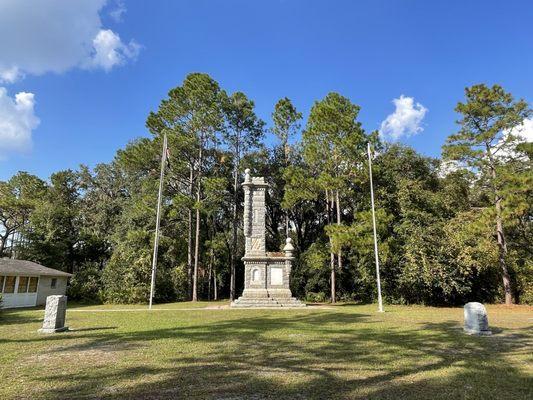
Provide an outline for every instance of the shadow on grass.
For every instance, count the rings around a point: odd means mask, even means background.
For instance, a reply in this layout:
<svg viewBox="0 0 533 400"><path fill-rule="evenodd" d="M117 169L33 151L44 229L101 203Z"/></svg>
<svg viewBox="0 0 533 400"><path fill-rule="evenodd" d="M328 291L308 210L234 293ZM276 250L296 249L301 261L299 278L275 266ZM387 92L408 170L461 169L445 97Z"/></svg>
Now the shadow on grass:
<svg viewBox="0 0 533 400"><path fill-rule="evenodd" d="M75 329L69 328L69 332L75 332L73 333L80 332L94 331L107 330L113 330L119 328L116 326L107 326L103 327L99 327L83 328L73 328Z"/></svg>
<svg viewBox="0 0 533 400"><path fill-rule="evenodd" d="M377 398L381 399L422 398L445 399L449 398L522 399L532 398L532 379L506 359L510 355L529 358L531 335L520 332L507 336L502 334L483 338L464 335L456 321L422 324L407 330L400 325L386 329L364 314L324 313L317 314L253 316L182 327L129 332L103 332L96 335L75 335L86 342L60 346L53 351L62 352L147 347L153 341L175 340L199 350L193 355L178 344L173 352L153 355L159 359L144 362L142 366L133 366L95 369L87 372L44 376L43 381L59 380L69 383L62 388L42 394L47 398L76 398L81 395L96 398L161 399L200 398L235 399L276 399Z"/></svg>
<svg viewBox="0 0 533 400"><path fill-rule="evenodd" d="M104 304L102 302L92 301L81 301L75 300L73 301L68 301L68 309L74 309L72 308L78 309L90 307L100 306Z"/></svg>
<svg viewBox="0 0 533 400"><path fill-rule="evenodd" d="M38 311L45 310L41 307L32 307L30 308L26 308L2 309L0 312L0 325L11 325L31 323L42 322L45 313L39 315ZM28 313L28 311L37 311L32 313Z"/></svg>

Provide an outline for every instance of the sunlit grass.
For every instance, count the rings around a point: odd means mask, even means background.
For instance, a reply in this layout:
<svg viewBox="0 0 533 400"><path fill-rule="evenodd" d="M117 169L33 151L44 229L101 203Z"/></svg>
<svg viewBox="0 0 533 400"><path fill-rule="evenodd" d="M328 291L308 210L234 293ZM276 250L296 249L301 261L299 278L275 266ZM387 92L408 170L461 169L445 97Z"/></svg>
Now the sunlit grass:
<svg viewBox="0 0 533 400"><path fill-rule="evenodd" d="M533 398L532 368L533 308L527 307L488 306L489 321L494 332L493 337L473 337L462 333L462 308L442 308L389 306L386 313L377 313L375 305L341 305L330 308L263 310L220 309L228 302L211 303L179 303L157 305L151 312L143 305L126 306L70 305L67 317L71 332L47 336L37 334L43 315L43 310L5 310L0 320L0 399L27 399L114 398L141 399L201 398L236 399L352 398L517 399ZM193 309L208 306L216 309Z"/></svg>

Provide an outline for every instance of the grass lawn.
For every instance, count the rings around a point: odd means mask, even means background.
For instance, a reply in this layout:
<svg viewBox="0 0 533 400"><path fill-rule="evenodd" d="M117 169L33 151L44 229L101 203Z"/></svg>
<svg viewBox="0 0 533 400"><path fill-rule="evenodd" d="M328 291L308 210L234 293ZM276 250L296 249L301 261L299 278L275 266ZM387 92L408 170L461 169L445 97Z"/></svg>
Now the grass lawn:
<svg viewBox="0 0 533 400"><path fill-rule="evenodd" d="M4 310L0 318L0 399L71 399L78 398L171 399L177 398L216 399L366 399L533 399L533 307L488 306L489 319L494 335L490 337L472 337L462 333L462 308L441 308L389 306L386 313L377 313L375 305L341 305L326 308L312 307L302 310L262 310L202 309L198 307L223 305L212 303L180 303L158 305L152 313L139 306L87 306L70 304L66 319L72 331L53 335L37 334L43 315L43 310Z"/></svg>

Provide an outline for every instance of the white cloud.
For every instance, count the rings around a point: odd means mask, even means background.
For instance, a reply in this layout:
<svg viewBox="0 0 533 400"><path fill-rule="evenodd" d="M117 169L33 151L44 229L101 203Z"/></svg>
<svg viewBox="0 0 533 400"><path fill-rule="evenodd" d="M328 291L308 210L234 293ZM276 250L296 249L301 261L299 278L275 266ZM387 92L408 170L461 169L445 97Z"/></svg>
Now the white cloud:
<svg viewBox="0 0 533 400"><path fill-rule="evenodd" d="M108 0L35 0L31 1L9 0L0 0L0 82L12 83L27 74L38 75L50 72L61 73L74 67L91 68L102 68L107 71L116 66L124 64L127 60L136 58L141 46L132 41L128 44L123 43L117 33L103 27L99 13Z"/></svg>
<svg viewBox="0 0 533 400"><path fill-rule="evenodd" d="M115 8L110 11L109 14L114 21L118 23L123 21L123 16L126 12L127 10L126 8L123 0L116 0L115 4Z"/></svg>
<svg viewBox="0 0 533 400"><path fill-rule="evenodd" d="M395 111L391 114L381 123L380 134L384 137L393 140L397 140L403 137L408 137L423 131L422 122L423 119L428 110L424 106L419 103L415 103L413 97L406 97L402 95L398 98L392 100L395 106Z"/></svg>
<svg viewBox="0 0 533 400"><path fill-rule="evenodd" d="M118 35L110 30L100 30L96 37L94 38L93 43L94 52L90 60L90 65L94 67L100 67L107 71L111 69L115 66L124 64L129 59L135 59L140 51L140 46L133 40L128 44L124 44Z"/></svg>
<svg viewBox="0 0 533 400"><path fill-rule="evenodd" d="M519 126L514 134L519 137L519 139L523 142L533 142L533 118L529 118L531 119L525 119L521 125L522 126Z"/></svg>
<svg viewBox="0 0 533 400"><path fill-rule="evenodd" d="M16 94L14 99L7 94L6 88L0 86L0 157L5 157L12 152L25 152L31 149L32 143L32 131L41 123L34 113L34 94L23 92Z"/></svg>
<svg viewBox="0 0 533 400"><path fill-rule="evenodd" d="M446 160L441 158L439 165L436 172L439 178L444 178L450 174L457 172L457 171L470 172L472 173L475 179L479 178L480 174L479 170L473 167L468 165L465 161L453 160Z"/></svg>
<svg viewBox="0 0 533 400"><path fill-rule="evenodd" d="M441 160L440 164L437 170L437 175L441 178L443 178L450 174L465 168L459 161L453 160L446 160L448 161Z"/></svg>
<svg viewBox="0 0 533 400"><path fill-rule="evenodd" d="M520 143L529 143L533 142L533 118L523 120L521 125L518 126L511 131L504 131L497 145L496 155L499 159L503 160L520 157L520 156L516 151L516 145ZM512 135L511 138L508 136Z"/></svg>
<svg viewBox="0 0 533 400"><path fill-rule="evenodd" d="M11 67L3 69L0 69L0 82L13 83L19 79L23 77L23 75L16 66Z"/></svg>

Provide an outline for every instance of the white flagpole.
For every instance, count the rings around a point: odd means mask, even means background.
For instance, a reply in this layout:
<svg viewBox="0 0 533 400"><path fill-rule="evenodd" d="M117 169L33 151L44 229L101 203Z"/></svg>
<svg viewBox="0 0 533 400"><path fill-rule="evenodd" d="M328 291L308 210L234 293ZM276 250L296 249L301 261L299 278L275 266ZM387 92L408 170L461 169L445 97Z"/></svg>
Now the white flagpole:
<svg viewBox="0 0 533 400"><path fill-rule="evenodd" d="M371 155L370 147L370 143L367 143L368 160L369 168L370 183L371 193L371 202L373 223L374 245L376 270L377 280L378 298L378 302L379 312L383 312L383 308L381 291L380 276L379 261L377 240L376 223L374 203L374 197L372 176Z"/></svg>
<svg viewBox="0 0 533 400"><path fill-rule="evenodd" d="M152 310L152 305L155 287L155 282L157 266L158 248L159 239L160 221L161 204L164 174L166 164L167 150L167 136L165 132L163 142L163 148L161 160L161 167L159 187L157 208L156 219L156 227L155 232L154 247L152 267L151 284L149 304L149 309Z"/></svg>

